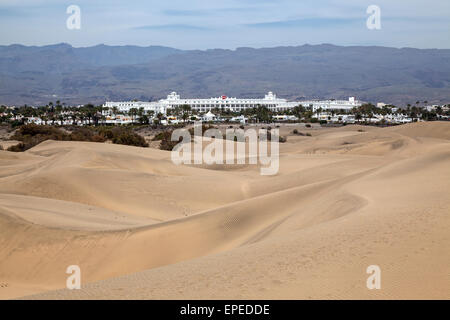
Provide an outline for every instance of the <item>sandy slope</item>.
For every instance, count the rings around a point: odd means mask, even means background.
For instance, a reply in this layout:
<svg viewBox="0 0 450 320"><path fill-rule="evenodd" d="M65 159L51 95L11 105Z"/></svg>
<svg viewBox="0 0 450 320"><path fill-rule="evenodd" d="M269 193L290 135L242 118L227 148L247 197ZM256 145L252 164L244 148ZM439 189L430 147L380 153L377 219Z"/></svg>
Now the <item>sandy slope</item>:
<svg viewBox="0 0 450 320"><path fill-rule="evenodd" d="M280 172L275 176L261 176L256 166L175 166L170 160L170 153L158 150L105 144L48 141L24 153L0 152L0 298L106 298L180 299L191 298L284 298L292 299L317 298L450 298L450 123L434 122L384 128L352 126L330 129L310 130L312 137L290 136L280 150ZM67 266L75 264L82 268L83 290L51 290L65 288ZM382 290L366 289L366 267L373 264L380 266L382 271ZM293 129L282 128L282 135Z"/></svg>

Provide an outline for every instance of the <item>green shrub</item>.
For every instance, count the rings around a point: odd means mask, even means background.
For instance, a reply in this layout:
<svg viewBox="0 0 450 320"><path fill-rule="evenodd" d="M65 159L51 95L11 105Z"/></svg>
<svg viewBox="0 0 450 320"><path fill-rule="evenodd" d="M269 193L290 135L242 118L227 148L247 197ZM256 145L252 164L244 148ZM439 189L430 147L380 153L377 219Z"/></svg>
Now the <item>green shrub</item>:
<svg viewBox="0 0 450 320"><path fill-rule="evenodd" d="M161 132L157 134L153 137L152 141L160 141L164 138L165 132Z"/></svg>
<svg viewBox="0 0 450 320"><path fill-rule="evenodd" d="M21 141L21 143L15 146L11 146L7 151L21 152L29 149L44 141L48 140L65 141L70 140L70 136L63 131L54 127L43 125L41 126L33 124L28 124L20 127L14 134L10 139Z"/></svg>
<svg viewBox="0 0 450 320"><path fill-rule="evenodd" d="M208 124L208 125L203 124L201 130L202 128L201 135L203 136L205 132L206 131L210 129L217 129L217 127ZM189 131L190 135L193 136L194 136L195 130L194 128L190 128Z"/></svg>
<svg viewBox="0 0 450 320"><path fill-rule="evenodd" d="M112 128L102 127L98 128L86 127L75 127L70 134L54 127L43 125L28 124L20 127L12 137L12 139L20 141L18 145L9 147L7 151L21 152L29 149L46 140L67 141L103 142L110 140L114 143L117 144L129 145L143 147L148 147L147 143L143 137L134 132L130 128L116 127Z"/></svg>
<svg viewBox="0 0 450 320"><path fill-rule="evenodd" d="M162 137L160 147L161 150L172 151L175 146L182 140L182 137L179 138L179 141L172 141L171 139L173 130L170 131L165 131L161 133L162 135Z"/></svg>
<svg viewBox="0 0 450 320"><path fill-rule="evenodd" d="M116 128L102 127L97 129L99 135L104 137L104 138L108 140L112 140L114 137L114 129ZM116 127L119 129L120 131L120 127Z"/></svg>
<svg viewBox="0 0 450 320"><path fill-rule="evenodd" d="M23 152L27 150L28 149L24 143L19 143L19 144L11 146L7 149L7 151L16 152Z"/></svg>
<svg viewBox="0 0 450 320"><path fill-rule="evenodd" d="M272 135L271 131L266 131L266 134L260 133L258 136L258 137L260 140L264 140L271 141L272 139ZM282 136L278 136L278 141L281 143L285 143L287 141L287 137Z"/></svg>
<svg viewBox="0 0 450 320"><path fill-rule="evenodd" d="M68 139L68 135L63 131L57 128L50 126L44 125L28 124L20 127L13 136L12 138L18 140L23 141L20 139L25 139L29 137L50 137L55 140L63 140Z"/></svg>
<svg viewBox="0 0 450 320"><path fill-rule="evenodd" d="M148 147L148 144L143 137L136 133L130 128L126 127L101 127L97 128L85 127L83 128L76 128L71 134L71 140L76 141L103 142L110 140L115 144L129 145L133 146L144 147Z"/></svg>
<svg viewBox="0 0 450 320"><path fill-rule="evenodd" d="M93 142L101 143L106 141L105 137L97 134L96 134L92 136L90 141Z"/></svg>
<svg viewBox="0 0 450 320"><path fill-rule="evenodd" d="M24 121L22 120L12 120L14 121L10 122L11 127L14 128L24 125Z"/></svg>
<svg viewBox="0 0 450 320"><path fill-rule="evenodd" d="M301 136L305 136L305 134L301 132L300 132L296 129L294 129L293 134L300 135Z"/></svg>
<svg viewBox="0 0 450 320"><path fill-rule="evenodd" d="M75 141L97 142L104 142L107 140L104 135L100 134L96 131L92 129L87 127L82 127L84 128L76 128L70 135L70 140Z"/></svg>
<svg viewBox="0 0 450 320"><path fill-rule="evenodd" d="M134 146L143 147L148 147L149 145L148 144L143 137L128 129L116 128L115 127L112 131L113 135L112 141L114 144L118 144ZM117 130L117 129L121 129L122 130Z"/></svg>

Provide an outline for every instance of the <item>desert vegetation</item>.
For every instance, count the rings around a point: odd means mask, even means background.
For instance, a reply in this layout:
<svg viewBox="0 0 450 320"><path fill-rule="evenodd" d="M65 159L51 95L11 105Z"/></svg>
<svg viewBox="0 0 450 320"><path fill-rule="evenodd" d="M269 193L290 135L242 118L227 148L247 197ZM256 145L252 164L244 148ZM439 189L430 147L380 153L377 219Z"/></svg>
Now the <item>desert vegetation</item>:
<svg viewBox="0 0 450 320"><path fill-rule="evenodd" d="M9 147L7 151L20 152L25 151L33 147L46 140L67 141L105 142L110 141L115 144L119 144L143 147L149 147L145 140L145 139L128 128L122 127L75 127L67 129L63 129L45 125L28 124L18 128L11 138L20 142L19 144Z"/></svg>
<svg viewBox="0 0 450 320"><path fill-rule="evenodd" d="M297 129L294 129L292 133L295 135L303 136L307 136L311 137L311 134L309 133L305 133L307 134L298 131Z"/></svg>

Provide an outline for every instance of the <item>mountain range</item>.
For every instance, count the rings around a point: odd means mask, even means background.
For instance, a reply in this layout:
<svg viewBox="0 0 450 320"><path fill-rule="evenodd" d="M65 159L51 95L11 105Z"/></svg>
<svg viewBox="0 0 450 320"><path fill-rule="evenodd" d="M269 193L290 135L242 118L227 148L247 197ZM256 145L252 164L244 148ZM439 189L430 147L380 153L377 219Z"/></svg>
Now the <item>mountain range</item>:
<svg viewBox="0 0 450 320"><path fill-rule="evenodd" d="M102 103L106 100L123 100L136 99L146 101L164 98L172 91L176 91L183 97L209 98L223 95L242 97L261 97L269 90L281 97L291 100L319 98L345 98L355 95L360 101L381 102L403 105L426 100L431 103L450 103L450 49L433 49L395 48L371 46L357 46L345 47L328 44L254 49L250 48L198 50L182 50L159 46L140 47L136 46L113 46L101 45L79 48L63 43L49 46L30 46L16 45L0 46L0 104L17 105L44 105L50 101L60 100L67 104Z"/></svg>

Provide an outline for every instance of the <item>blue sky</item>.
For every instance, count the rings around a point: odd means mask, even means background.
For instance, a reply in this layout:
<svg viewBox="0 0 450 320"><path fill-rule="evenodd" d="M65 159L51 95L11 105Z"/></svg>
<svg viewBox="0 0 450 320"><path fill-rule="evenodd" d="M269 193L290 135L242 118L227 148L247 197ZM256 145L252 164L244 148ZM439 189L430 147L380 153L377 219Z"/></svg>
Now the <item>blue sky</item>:
<svg viewBox="0 0 450 320"><path fill-rule="evenodd" d="M140 0L121 1L117 0L0 0L0 44L5 45L15 43L30 45L41 45L65 42L77 47L96 45L101 43L113 45L161 45L184 49L196 49L250 47L271 47L275 46L329 43L340 45L377 45L399 47L438 48L450 48L450 0L444 0L292 0L218 0L168 0L164 1ZM367 15L366 10L369 5L378 5L381 10L381 30L367 30L366 25ZM66 10L69 5L78 5L81 10L81 30L67 30L66 23L68 16Z"/></svg>

